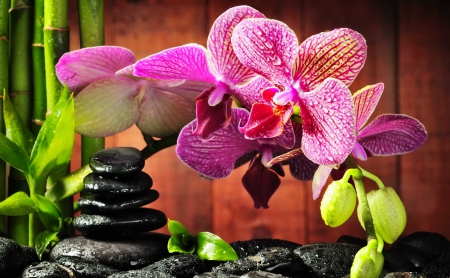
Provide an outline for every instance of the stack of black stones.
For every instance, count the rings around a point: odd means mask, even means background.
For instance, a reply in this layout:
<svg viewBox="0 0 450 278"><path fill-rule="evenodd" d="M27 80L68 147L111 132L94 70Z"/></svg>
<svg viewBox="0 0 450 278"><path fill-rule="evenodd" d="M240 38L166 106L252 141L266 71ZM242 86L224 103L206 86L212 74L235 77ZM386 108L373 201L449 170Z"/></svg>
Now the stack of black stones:
<svg viewBox="0 0 450 278"><path fill-rule="evenodd" d="M129 147L103 149L92 156L89 163L92 172L85 177L83 181L85 190L93 195L81 197L77 202L83 213L76 217L73 222L75 229L85 235L93 237L98 236L104 237L110 235L132 234L148 232L158 229L166 225L167 219L164 213L158 210L141 207L153 202L158 199L159 193L155 190L150 189L152 185L152 178L143 171L145 160L141 152L137 149Z"/></svg>

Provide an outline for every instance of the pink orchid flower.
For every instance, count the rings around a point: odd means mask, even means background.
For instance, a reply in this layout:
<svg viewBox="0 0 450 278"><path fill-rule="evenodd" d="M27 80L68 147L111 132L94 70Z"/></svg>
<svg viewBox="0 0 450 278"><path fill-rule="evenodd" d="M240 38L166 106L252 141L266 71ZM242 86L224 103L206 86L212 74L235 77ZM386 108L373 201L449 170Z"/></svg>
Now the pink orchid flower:
<svg viewBox="0 0 450 278"><path fill-rule="evenodd" d="M344 28L318 34L309 38L299 46L294 32L286 25L279 21L262 18L246 19L235 27L232 38L233 48L237 56L244 65L268 80L273 84L262 92L264 97L269 103L257 103L253 105L249 120L241 129L249 139L262 138L271 138L279 136L285 132L292 132L286 128L293 111L293 106L299 106L303 125L302 148L304 154L313 162L323 165L336 165L342 163L353 149L356 137L354 107L350 92L347 88L352 82L361 69L366 59L366 44L364 38L358 33L352 30Z"/></svg>
<svg viewBox="0 0 450 278"><path fill-rule="evenodd" d="M427 138L427 133L424 125L416 119L406 115L400 114L385 114L377 116L371 123L364 127L364 126L372 114L382 95L384 88L382 83L366 86L353 95L353 99L355 106L357 137L356 135L356 143L352 153L353 158L362 161L367 160L368 156L378 156L399 155L414 151L422 146L425 142ZM328 166L320 165L313 179L313 198L316 199L319 195L329 175L333 168Z"/></svg>
<svg viewBox="0 0 450 278"><path fill-rule="evenodd" d="M201 94L197 97L196 108L197 124L194 133L205 139L216 130L227 126L231 120L231 112L232 96L241 98L235 89L236 86L245 83L255 76L253 72L242 65L234 53L231 44L231 35L235 26L244 19L251 18L261 18L265 16L249 6L238 6L228 10L217 18L213 25L207 40L207 49L197 44L189 44L168 49L145 58L136 63L134 72L136 76L150 79L191 81L204 86L196 93Z"/></svg>
<svg viewBox="0 0 450 278"><path fill-rule="evenodd" d="M67 53L62 56L56 66L56 72L61 83L68 84L69 90L75 93L75 131L81 134L93 137L102 137L109 136L124 130L136 124L141 131L149 136L164 137L178 132L182 127L195 118L195 100L196 94L192 92L198 89L195 84L191 84L179 82L155 81L149 81L132 76L135 57L131 51L125 48L113 46L100 46L85 48Z"/></svg>

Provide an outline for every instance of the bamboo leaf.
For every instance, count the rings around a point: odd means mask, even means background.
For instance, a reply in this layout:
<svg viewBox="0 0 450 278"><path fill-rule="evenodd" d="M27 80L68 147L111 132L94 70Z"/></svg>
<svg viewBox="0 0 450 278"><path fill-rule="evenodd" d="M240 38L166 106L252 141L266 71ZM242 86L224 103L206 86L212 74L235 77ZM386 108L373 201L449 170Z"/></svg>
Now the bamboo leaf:
<svg viewBox="0 0 450 278"><path fill-rule="evenodd" d="M46 248L51 242L53 239L57 238L57 236L58 232L44 231L43 231L36 237L35 246L37 254L40 260L41 260L43 254Z"/></svg>
<svg viewBox="0 0 450 278"><path fill-rule="evenodd" d="M53 232L59 232L62 226L63 218L61 212L57 206L52 202L46 198L37 194L33 194L31 198L32 198L36 206L37 212L42 222L47 229Z"/></svg>
<svg viewBox="0 0 450 278"><path fill-rule="evenodd" d="M50 189L46 191L45 196L50 200L54 202L58 202L62 200L72 196L78 193L84 189L83 180L85 176L92 172L92 171L88 165L87 165L65 176L57 181Z"/></svg>
<svg viewBox="0 0 450 278"><path fill-rule="evenodd" d="M195 240L193 236L189 234L177 234L179 235L174 235L169 239L168 244L168 249L169 253L174 253L174 252L191 254L194 252L195 248ZM188 241L187 238L191 238Z"/></svg>
<svg viewBox="0 0 450 278"><path fill-rule="evenodd" d="M173 235L190 234L186 227L181 224L180 222L173 220L169 219L167 224L169 232Z"/></svg>
<svg viewBox="0 0 450 278"><path fill-rule="evenodd" d="M4 134L0 133L0 158L2 159L13 167L25 173L30 173L30 165L29 158L23 149L7 138Z"/></svg>
<svg viewBox="0 0 450 278"><path fill-rule="evenodd" d="M36 211L35 205L34 201L24 192L20 191L10 196L6 199L0 203L0 214L12 216L18 216L27 215L35 211Z"/></svg>
<svg viewBox="0 0 450 278"><path fill-rule="evenodd" d="M234 250L229 244L219 237L209 232L201 232L196 235L197 245L196 252L198 256L202 259L210 260L223 261L235 260L239 258Z"/></svg>

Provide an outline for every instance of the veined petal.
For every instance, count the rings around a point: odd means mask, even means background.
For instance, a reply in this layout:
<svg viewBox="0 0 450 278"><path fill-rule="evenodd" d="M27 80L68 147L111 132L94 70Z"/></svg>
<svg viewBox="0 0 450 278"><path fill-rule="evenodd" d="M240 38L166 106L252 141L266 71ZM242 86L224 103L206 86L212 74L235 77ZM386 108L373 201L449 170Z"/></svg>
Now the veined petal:
<svg viewBox="0 0 450 278"><path fill-rule="evenodd" d="M365 40L358 32L345 28L341 28L311 36L300 45L298 52L298 57L294 66L294 80L299 80L299 86L302 91L310 91L316 88L327 78L332 77L338 79L348 86L352 83L356 76L362 68L366 60L367 48Z"/></svg>
<svg viewBox="0 0 450 278"><path fill-rule="evenodd" d="M75 131L81 134L93 137L103 137L113 135L130 127L135 123L138 118L138 108L136 99L138 95L138 91L135 82L127 79L111 78L106 78L93 83L80 92L74 99L75 111Z"/></svg>
<svg viewBox="0 0 450 278"><path fill-rule="evenodd" d="M240 121L246 121L248 117L247 110L232 108L232 121L228 127L216 131L210 139L205 141L198 136L193 135L192 131L195 127L197 121L192 121L181 130L176 147L176 152L179 158L192 169L209 178L224 178L228 176L234 168L235 162L244 155L259 148L259 143L255 140L246 140L244 136L238 129Z"/></svg>
<svg viewBox="0 0 450 278"><path fill-rule="evenodd" d="M291 70L297 54L298 42L296 35L287 25L279 21L267 19L256 18L254 19L248 19L243 21L236 26L231 39L235 53L241 62L246 66L274 83L282 85L286 87L290 87L292 80Z"/></svg>
<svg viewBox="0 0 450 278"><path fill-rule="evenodd" d="M416 150L423 145L427 138L427 133L424 126L416 119L406 115L398 114L385 114L377 117L368 125L360 131L357 137L358 142L365 148L367 148L374 155L395 155L402 154Z"/></svg>
<svg viewBox="0 0 450 278"><path fill-rule="evenodd" d="M312 184L313 198L314 200L318 198L321 192L321 191L327 180L329 175L331 172L333 168L329 166L324 165L320 165L317 169L314 175Z"/></svg>
<svg viewBox="0 0 450 278"><path fill-rule="evenodd" d="M356 130L359 131L369 119L376 107L383 92L384 88L384 83L378 83L378 84L366 86L358 91L353 95L353 99L355 107L356 125Z"/></svg>
<svg viewBox="0 0 450 278"><path fill-rule="evenodd" d="M293 128L292 123L289 119L284 125L283 131L282 134L273 138L276 143L283 147L287 149L292 149L294 146L296 142L296 135Z"/></svg>
<svg viewBox="0 0 450 278"><path fill-rule="evenodd" d="M137 126L144 134L162 138L177 133L187 124L195 118L195 106L182 97L174 94L150 87L147 87L143 97L142 102L139 108L139 118L136 124Z"/></svg>
<svg viewBox="0 0 450 278"><path fill-rule="evenodd" d="M300 93L301 102L299 102L301 111L301 117L303 121L303 125L302 148L305 155L312 161L318 164L325 165L336 165L342 163L351 152L355 144L356 137L354 107L351 94L347 87L341 81L331 78L325 80L318 88L308 93Z"/></svg>
<svg viewBox="0 0 450 278"><path fill-rule="evenodd" d="M63 85L67 83L70 91L76 92L80 91L94 81L104 78L113 77L117 71L134 63L135 61L135 56L131 51L123 47L111 46L98 46L94 47L83 48L63 54L55 68L58 78Z"/></svg>
<svg viewBox="0 0 450 278"><path fill-rule="evenodd" d="M319 166L313 162L308 159L304 154L299 154L289 159L289 165L290 171L293 177L299 180L305 181L309 180L313 180L314 174Z"/></svg>
<svg viewBox="0 0 450 278"><path fill-rule="evenodd" d="M239 102L246 108L247 108L249 111L254 103L262 103L266 102L261 94L261 90L271 86L271 85L264 77L258 76L250 81L250 82L244 85L235 87L235 93L234 95Z"/></svg>
<svg viewBox="0 0 450 278"><path fill-rule="evenodd" d="M266 104L260 103L255 103L252 107L249 118L245 125L245 126L239 128L240 131L245 134L245 137L249 139L266 138L272 138L278 136L282 133L284 128L284 124L281 117L274 114L272 107Z"/></svg>
<svg viewBox="0 0 450 278"><path fill-rule="evenodd" d="M158 53L149 56L138 61L135 66L134 75L144 78L157 79L163 79L167 80L174 79L184 79L198 81L209 82L215 84L216 80L214 76L209 71L206 59L206 50L203 46L196 44L188 44L181 46L167 49Z"/></svg>
<svg viewBox="0 0 450 278"><path fill-rule="evenodd" d="M250 18L264 18L265 16L254 8L247 6L239 6L229 9L217 18L213 25L207 40L207 47L211 54L210 65L211 70L218 79L224 81L229 84L238 84L247 80L249 80L256 74L249 69L241 64L241 63L234 53L231 43L231 35L236 25L243 20Z"/></svg>
<svg viewBox="0 0 450 278"><path fill-rule="evenodd" d="M171 85L169 84L161 84L161 80L155 80L151 81L147 81L152 83L151 86L160 89L180 96L184 98L190 102L195 105L196 99L199 95L199 94L208 89L214 86L213 84L205 82L197 81L193 81L185 80L176 84Z"/></svg>

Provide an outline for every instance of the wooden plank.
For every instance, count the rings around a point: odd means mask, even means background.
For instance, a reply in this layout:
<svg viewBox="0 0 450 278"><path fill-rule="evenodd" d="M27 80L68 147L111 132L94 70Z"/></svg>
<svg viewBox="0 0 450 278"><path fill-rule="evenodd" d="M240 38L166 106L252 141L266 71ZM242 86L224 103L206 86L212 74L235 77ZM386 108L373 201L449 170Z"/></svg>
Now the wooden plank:
<svg viewBox="0 0 450 278"><path fill-rule="evenodd" d="M449 204L450 194L450 175L448 174L450 149L450 126L447 121L449 117L450 97L448 90L450 83L448 76L450 69L450 22L449 18L450 2L446 1L434 1L427 3L420 1L399 1L399 72L400 112L417 118L426 126L429 138L422 148L415 152L403 156L401 160L401 193L408 215L408 220L405 234L416 231L423 230L440 233L450 239L450 228L448 220L450 216Z"/></svg>
<svg viewBox="0 0 450 278"><path fill-rule="evenodd" d="M383 82L385 86L384 93L372 117L384 113L396 113L396 83L395 78L396 74L395 53L395 7L393 2L388 0L378 1L374 0L361 2L357 0L334 1L333 3L327 0L315 0L313 1L305 1L305 5L303 17L304 23L304 35L303 40L312 35L329 30L345 27L358 31L365 37L368 47L368 55L364 67L350 87L353 93L367 85ZM308 200L309 224L308 242L333 241L345 234L361 237L366 237L358 221L355 212L348 222L337 228L331 228L325 225L320 215L320 198L314 201L310 196ZM375 157L359 164L364 168L380 177L386 185L397 187L397 157ZM368 190L375 189L373 182L369 181L365 183ZM312 197L312 191L307 194Z"/></svg>

